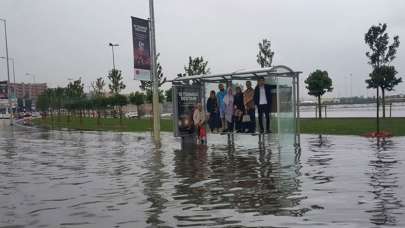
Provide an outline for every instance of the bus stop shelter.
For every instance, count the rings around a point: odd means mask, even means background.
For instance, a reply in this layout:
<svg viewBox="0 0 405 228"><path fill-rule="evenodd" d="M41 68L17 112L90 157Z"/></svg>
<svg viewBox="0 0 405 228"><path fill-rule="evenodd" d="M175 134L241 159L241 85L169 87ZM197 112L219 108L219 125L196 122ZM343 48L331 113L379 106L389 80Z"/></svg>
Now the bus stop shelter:
<svg viewBox="0 0 405 228"><path fill-rule="evenodd" d="M173 115L175 134L176 137L181 137L183 141L195 132L186 131L192 122L192 113L196 104L201 103L206 111L206 101L209 90L217 90L216 84L222 83L228 87L243 84L243 81L250 81L254 82L261 77L265 78L266 84L273 85L272 97L271 118L273 134L278 134L278 137L291 139L283 143L290 143L300 147L300 132L299 93L299 74L303 72L295 71L285 65L274 66L274 67L249 70L239 70L228 73L190 76L180 77L171 80L173 88L173 103L174 111ZM225 133L228 137L228 144L234 144L234 136L238 134L247 134L245 133L237 133L229 132ZM250 134L259 136L259 145L265 134Z"/></svg>

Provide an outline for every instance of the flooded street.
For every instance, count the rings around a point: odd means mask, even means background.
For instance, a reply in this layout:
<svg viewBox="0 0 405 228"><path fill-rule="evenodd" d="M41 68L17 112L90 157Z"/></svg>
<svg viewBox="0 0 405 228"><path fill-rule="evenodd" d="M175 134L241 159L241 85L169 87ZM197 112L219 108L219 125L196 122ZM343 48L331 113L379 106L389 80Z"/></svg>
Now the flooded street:
<svg viewBox="0 0 405 228"><path fill-rule="evenodd" d="M326 115L331 118L350 118L365 117L369 117L374 118L376 115L376 104L342 104L338 105L328 105ZM405 103L393 103L391 109L389 105L386 106L386 115L393 117L405 117ZM316 110L315 106L300 106L300 116L303 118L316 118ZM325 116L325 110L323 107L322 111L322 115ZM382 107L380 110L380 114L382 117Z"/></svg>
<svg viewBox="0 0 405 228"><path fill-rule="evenodd" d="M283 139L272 136L264 150L259 150L256 137L238 136L235 140L238 145L233 149L226 146L226 136L208 137L209 148L181 149L179 141L169 133L162 134L162 149L154 148L149 134L100 132L52 131L2 126L0 130L0 227L207 227L254 227L261 226L284 227L368 227L392 226L405 227L405 210L403 206L405 197L405 152L405 137L397 137L377 144L376 141L354 136L332 136L302 135L302 152L297 154L292 146L282 144Z"/></svg>

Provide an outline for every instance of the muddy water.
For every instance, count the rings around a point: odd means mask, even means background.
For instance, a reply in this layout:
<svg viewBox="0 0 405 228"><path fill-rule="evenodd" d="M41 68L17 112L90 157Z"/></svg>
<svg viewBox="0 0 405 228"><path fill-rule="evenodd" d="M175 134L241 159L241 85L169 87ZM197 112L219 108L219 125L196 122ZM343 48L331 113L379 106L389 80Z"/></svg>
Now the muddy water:
<svg viewBox="0 0 405 228"><path fill-rule="evenodd" d="M260 226L291 227L377 227L385 225L405 227L405 210L403 206L405 197L405 152L405 138L396 138L380 143L359 137L303 135L301 154L275 136L267 139L266 147L259 150L256 139L248 136L236 138L236 148L229 148L223 143L226 139L220 136L208 137L211 145L207 148L180 148L179 142L169 134L163 134L162 148L155 149L148 134L89 133L46 130L0 127L0 227L179 227L183 226L207 227L255 227Z"/></svg>

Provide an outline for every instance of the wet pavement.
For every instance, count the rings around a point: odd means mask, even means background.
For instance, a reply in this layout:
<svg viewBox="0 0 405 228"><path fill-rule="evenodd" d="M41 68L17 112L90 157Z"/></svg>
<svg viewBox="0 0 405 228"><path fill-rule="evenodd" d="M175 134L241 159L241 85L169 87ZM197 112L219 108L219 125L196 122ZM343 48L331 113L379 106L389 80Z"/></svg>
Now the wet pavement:
<svg viewBox="0 0 405 228"><path fill-rule="evenodd" d="M0 227L208 227L375 227L392 226L405 227L405 210L402 203L405 198L405 152L405 137L400 137L380 142L356 136L331 136L301 135L302 145L300 153L292 147L288 137L269 136L265 149L258 149L257 138L249 136L239 136L234 139L237 144L234 149L226 146L226 136L209 136L209 147L181 148L179 140L168 133L163 134L161 149L155 149L149 134L99 132L47 131L36 129L2 126L0 130Z"/></svg>

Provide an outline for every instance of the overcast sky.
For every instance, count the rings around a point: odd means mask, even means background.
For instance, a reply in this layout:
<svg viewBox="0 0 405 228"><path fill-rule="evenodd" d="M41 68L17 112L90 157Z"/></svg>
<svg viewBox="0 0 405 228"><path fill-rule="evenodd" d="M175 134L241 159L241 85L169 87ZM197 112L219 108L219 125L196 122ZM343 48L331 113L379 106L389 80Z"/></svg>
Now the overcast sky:
<svg viewBox="0 0 405 228"><path fill-rule="evenodd" d="M395 63L400 76L405 76L405 1L401 0L382 1L377 0L222 0L155 0L155 8L157 51L161 53L160 60L167 78L174 78L177 73L182 72L189 56L204 56L208 61L212 73L231 72L236 70L256 68L257 43L263 38L270 38L275 54L273 65L286 65L297 71L302 71L301 85L304 90L303 82L310 72L316 69L327 70L334 81L335 91L328 96L373 95L375 90L367 90L364 82L370 71L365 54L367 47L364 42L364 35L371 25L383 22L388 23L388 31L391 36L399 35L402 42ZM148 18L148 0L0 0L0 17L7 19L10 56L16 59L16 80L27 82L33 80L24 74L28 72L36 75L36 82L47 82L50 87L65 86L70 78L82 77L86 87L98 77L105 76L112 67L111 49L106 45L110 42L121 44L116 50L116 65L123 73L127 87L126 92L137 90L139 83L133 80L132 37L130 16ZM0 79L6 79L5 62L0 59ZM0 36L0 56L5 56L4 37ZM394 93L405 93L405 83L402 83Z"/></svg>

